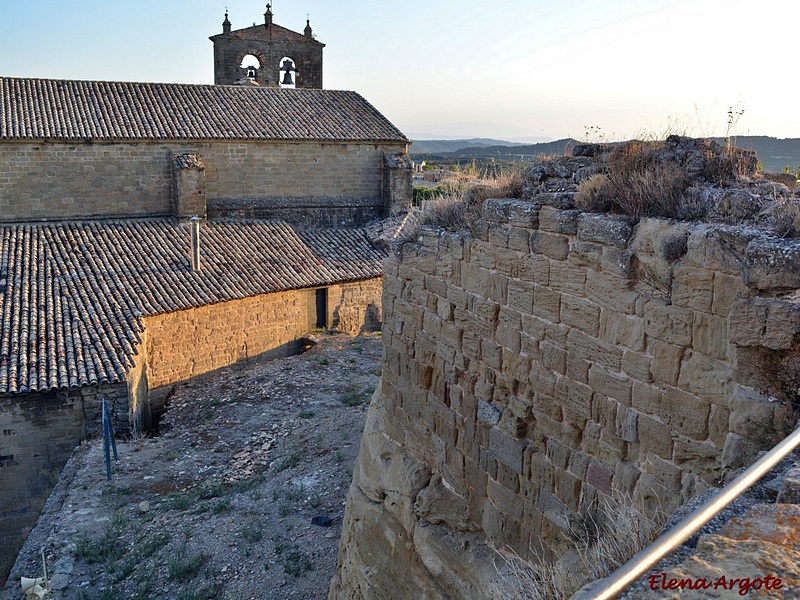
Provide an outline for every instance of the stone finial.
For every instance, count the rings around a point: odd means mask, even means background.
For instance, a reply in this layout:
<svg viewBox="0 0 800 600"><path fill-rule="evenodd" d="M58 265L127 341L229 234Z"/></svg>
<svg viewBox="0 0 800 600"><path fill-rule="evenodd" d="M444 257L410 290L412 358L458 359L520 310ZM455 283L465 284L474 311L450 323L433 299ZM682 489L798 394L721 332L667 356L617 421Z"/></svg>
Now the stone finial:
<svg viewBox="0 0 800 600"><path fill-rule="evenodd" d="M304 31L304 35L309 38L313 38L312 28L311 28L309 19L307 19L307 23L305 28Z"/></svg>
<svg viewBox="0 0 800 600"><path fill-rule="evenodd" d="M267 10L264 15L265 17L265 27L271 27L273 23L273 14L271 8L271 4L267 4L266 6Z"/></svg>
<svg viewBox="0 0 800 600"><path fill-rule="evenodd" d="M223 34L230 34L231 30L231 24L228 18L228 13L226 8L225 16L224 20L222 24L223 28Z"/></svg>

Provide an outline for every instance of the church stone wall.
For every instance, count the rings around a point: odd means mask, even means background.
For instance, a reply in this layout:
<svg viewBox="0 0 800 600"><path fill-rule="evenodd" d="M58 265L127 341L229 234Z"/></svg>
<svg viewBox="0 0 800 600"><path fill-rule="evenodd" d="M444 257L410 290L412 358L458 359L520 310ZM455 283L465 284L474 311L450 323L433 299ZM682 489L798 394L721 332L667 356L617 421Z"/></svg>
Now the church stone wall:
<svg viewBox="0 0 800 600"><path fill-rule="evenodd" d="M207 201L312 198L325 209L328 204L358 204L376 207L379 215L383 213L382 185L384 152L404 152L404 144L347 143L199 142L174 141L170 142L7 142L0 143L0 219L7 221L24 221L67 218L168 215L173 213L171 159L173 155L187 153L199 154L205 167Z"/></svg>
<svg viewBox="0 0 800 600"><path fill-rule="evenodd" d="M752 229L643 219L636 226L628 219L515 200L488 200L471 236L424 229L419 243L407 243L384 263L383 381L373 398L347 504L337 575L331 584L330 599L498 598L495 548L509 548L525 559L550 557L591 513L597 500L628 497L652 517L659 511L670 512L691 497L726 480L792 429L795 419L790 405L758 391L780 382L781 360L796 357L800 328L800 299L788 292L800 289L800 241L773 239Z"/></svg>

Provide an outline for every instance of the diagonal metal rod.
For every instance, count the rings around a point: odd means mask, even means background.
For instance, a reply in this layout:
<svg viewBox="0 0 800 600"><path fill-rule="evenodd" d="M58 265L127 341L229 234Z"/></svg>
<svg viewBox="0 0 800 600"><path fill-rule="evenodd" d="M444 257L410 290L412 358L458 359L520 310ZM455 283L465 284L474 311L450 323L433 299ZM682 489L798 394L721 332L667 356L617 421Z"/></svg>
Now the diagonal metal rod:
<svg viewBox="0 0 800 600"><path fill-rule="evenodd" d="M656 563L685 541L796 448L800 445L800 428L796 430L721 490L719 494L709 500L669 531L661 536L652 544L637 554L610 576L588 585L572 596L572 600L610 600L618 595Z"/></svg>

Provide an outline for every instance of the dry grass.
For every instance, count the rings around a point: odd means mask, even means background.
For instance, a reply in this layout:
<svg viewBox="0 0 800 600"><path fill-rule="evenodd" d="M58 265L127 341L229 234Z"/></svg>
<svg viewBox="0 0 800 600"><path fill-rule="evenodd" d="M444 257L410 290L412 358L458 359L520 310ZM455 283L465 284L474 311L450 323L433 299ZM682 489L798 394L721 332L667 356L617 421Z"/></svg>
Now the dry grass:
<svg viewBox="0 0 800 600"><path fill-rule="evenodd" d="M496 566L499 577L499 583L492 597L496 600L555 600L570 597L587 583L608 576L624 564L634 555L655 540L660 533L663 519L654 524L628 497L604 502L569 532L571 547L556 564L534 563L526 561L511 551L500 551L504 563Z"/></svg>
<svg viewBox="0 0 800 600"><path fill-rule="evenodd" d="M663 144L656 142L640 142L636 141L618 145L610 153L606 174L599 174L580 184L575 199L576 205L585 210L596 212L615 212L639 218L648 216L655 217L679 218L690 182L684 168L675 162L663 160L658 154Z"/></svg>
<svg viewBox="0 0 800 600"><path fill-rule="evenodd" d="M433 198L424 202L421 208L413 213L413 217L403 229L397 239L402 242L418 239L421 227L430 226L453 231L464 229L481 217L484 203L488 198L508 198L521 197L523 180L520 171L506 171L495 177L482 179L459 186L454 186Z"/></svg>

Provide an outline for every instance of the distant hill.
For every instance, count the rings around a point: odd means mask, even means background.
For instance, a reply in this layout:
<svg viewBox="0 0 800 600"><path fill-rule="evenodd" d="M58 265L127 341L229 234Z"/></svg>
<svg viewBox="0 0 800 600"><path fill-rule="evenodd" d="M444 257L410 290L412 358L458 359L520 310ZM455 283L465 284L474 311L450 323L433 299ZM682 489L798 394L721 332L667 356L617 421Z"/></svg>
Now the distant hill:
<svg viewBox="0 0 800 600"><path fill-rule="evenodd" d="M523 157L528 158L543 154L563 154L577 141L569 139L533 144L523 144L497 140L473 139L471 140L424 140L414 141L409 152L413 158L420 160L430 157L439 157L451 159L498 159L510 161L516 161Z"/></svg>
<svg viewBox="0 0 800 600"><path fill-rule="evenodd" d="M439 158L455 161L462 160L487 160L492 159L516 162L522 160L526 161L540 154L565 154L573 144L580 142L570 138L549 142L533 144L523 144L483 138L458 140L415 140L410 149L411 155L415 160L427 160ZM738 147L755 151L765 171L781 172L787 164L795 172L800 166L800 139L796 138L781 139L767 136L738 136L735 141ZM724 138L712 138L719 143L724 144Z"/></svg>
<svg viewBox="0 0 800 600"><path fill-rule="evenodd" d="M514 146L523 144L508 141L485 138L472 138L470 139L446 140L414 140L411 149L411 154L434 154L451 153L465 148L499 146Z"/></svg>

